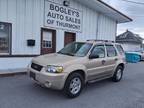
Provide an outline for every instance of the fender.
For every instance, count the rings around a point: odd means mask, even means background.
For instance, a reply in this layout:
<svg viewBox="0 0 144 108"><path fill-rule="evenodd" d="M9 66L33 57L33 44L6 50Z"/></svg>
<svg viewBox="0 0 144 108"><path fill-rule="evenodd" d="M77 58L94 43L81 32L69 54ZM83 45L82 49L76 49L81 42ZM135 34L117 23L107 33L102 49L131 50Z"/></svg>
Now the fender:
<svg viewBox="0 0 144 108"><path fill-rule="evenodd" d="M82 70L85 74L85 79L86 77L85 81L87 81L87 69L84 65L78 64L73 64L75 65L71 65L64 70L64 72L68 73L66 77L67 80L68 75L75 71L80 70Z"/></svg>
<svg viewBox="0 0 144 108"><path fill-rule="evenodd" d="M117 62L115 67L113 71L113 76L116 69L120 64L124 64L124 68L126 63L121 60L118 62Z"/></svg>

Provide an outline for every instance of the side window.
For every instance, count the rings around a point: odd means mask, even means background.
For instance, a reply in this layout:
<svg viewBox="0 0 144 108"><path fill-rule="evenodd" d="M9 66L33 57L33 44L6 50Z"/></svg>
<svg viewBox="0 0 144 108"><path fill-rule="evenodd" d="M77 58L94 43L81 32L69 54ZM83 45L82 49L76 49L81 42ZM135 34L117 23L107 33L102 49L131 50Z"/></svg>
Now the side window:
<svg viewBox="0 0 144 108"><path fill-rule="evenodd" d="M121 55L124 54L124 51L121 45L116 45L116 47Z"/></svg>
<svg viewBox="0 0 144 108"><path fill-rule="evenodd" d="M11 24L2 22L0 22L0 54L9 54L10 53L10 49L11 35L11 31L12 27Z"/></svg>
<svg viewBox="0 0 144 108"><path fill-rule="evenodd" d="M91 53L91 55L97 55L99 59L100 58L104 58L105 56L105 49L104 45L98 45L94 47Z"/></svg>
<svg viewBox="0 0 144 108"><path fill-rule="evenodd" d="M107 55L109 57L113 57L117 56L117 53L115 47L112 45L106 45Z"/></svg>

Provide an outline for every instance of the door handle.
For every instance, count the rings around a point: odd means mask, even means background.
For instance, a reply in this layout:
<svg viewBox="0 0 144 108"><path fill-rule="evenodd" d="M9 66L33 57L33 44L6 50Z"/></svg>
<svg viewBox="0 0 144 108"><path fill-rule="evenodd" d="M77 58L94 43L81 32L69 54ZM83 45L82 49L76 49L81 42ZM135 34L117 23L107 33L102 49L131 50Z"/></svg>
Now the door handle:
<svg viewBox="0 0 144 108"><path fill-rule="evenodd" d="M106 61L104 60L102 60L102 65L104 65Z"/></svg>
<svg viewBox="0 0 144 108"><path fill-rule="evenodd" d="M113 59L116 61L118 61L118 58Z"/></svg>

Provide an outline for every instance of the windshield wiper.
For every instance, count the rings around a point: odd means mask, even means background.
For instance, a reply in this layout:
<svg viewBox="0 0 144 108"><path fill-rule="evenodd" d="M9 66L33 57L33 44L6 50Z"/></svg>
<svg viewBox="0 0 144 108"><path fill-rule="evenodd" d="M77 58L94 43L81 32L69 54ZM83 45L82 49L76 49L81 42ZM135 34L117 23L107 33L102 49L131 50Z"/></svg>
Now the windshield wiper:
<svg viewBox="0 0 144 108"><path fill-rule="evenodd" d="M70 53L66 53L67 55L74 56L74 54Z"/></svg>
<svg viewBox="0 0 144 108"><path fill-rule="evenodd" d="M70 53L69 53L57 52L59 54L67 55L74 56L74 54Z"/></svg>

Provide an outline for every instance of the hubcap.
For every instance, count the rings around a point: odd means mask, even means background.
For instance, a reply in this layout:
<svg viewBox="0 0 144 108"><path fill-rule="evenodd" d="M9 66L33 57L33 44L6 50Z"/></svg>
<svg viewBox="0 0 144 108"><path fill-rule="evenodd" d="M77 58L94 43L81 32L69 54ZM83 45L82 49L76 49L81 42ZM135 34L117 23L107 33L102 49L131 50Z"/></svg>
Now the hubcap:
<svg viewBox="0 0 144 108"><path fill-rule="evenodd" d="M78 77L73 79L72 79L70 83L70 88L69 86L70 91L72 94L76 94L80 91L81 87L81 81Z"/></svg>
<svg viewBox="0 0 144 108"><path fill-rule="evenodd" d="M122 76L122 70L120 68L117 72L117 76L116 74L117 78L117 80L120 80Z"/></svg>

